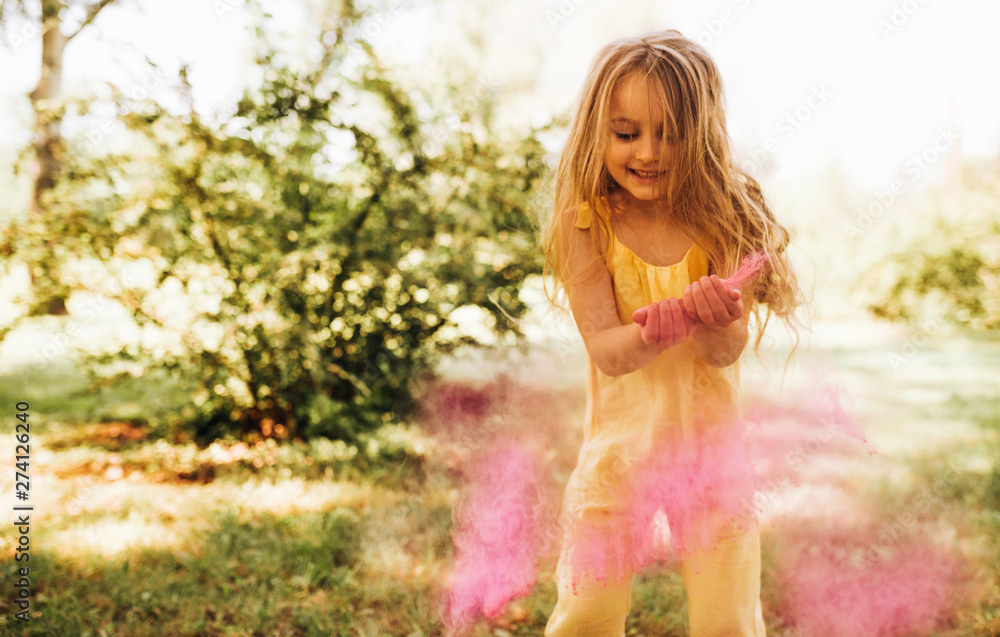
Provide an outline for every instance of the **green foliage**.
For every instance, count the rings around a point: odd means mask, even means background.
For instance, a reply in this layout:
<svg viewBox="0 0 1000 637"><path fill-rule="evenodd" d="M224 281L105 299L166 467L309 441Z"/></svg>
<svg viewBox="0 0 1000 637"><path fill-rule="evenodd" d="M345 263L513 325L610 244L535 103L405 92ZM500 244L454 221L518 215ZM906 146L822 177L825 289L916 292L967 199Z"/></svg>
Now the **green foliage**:
<svg viewBox="0 0 1000 637"><path fill-rule="evenodd" d="M471 303L489 312L499 337L519 337L518 326L503 315L522 316L518 290L527 275L541 270L529 206L533 190L544 172L543 149L533 133L505 142L483 126L484 105L432 104L383 69L363 42L353 42L349 23L341 23L321 40L329 44L322 59L302 69L279 61L274 49L266 45L258 60L262 79L218 125L208 123L192 108L185 68L180 74L176 95L188 108L179 115L154 102L133 103L116 91L119 116L134 145L124 152L108 152L71 139L64 173L48 203L51 213L15 229L13 252L41 273L45 237L58 236L59 277L38 289L38 305L66 290L94 292L130 309L144 336L118 351L90 353L95 387L160 368L179 380L192 397L181 413L190 434L202 442L231 433L283 438L324 436L351 441L412 409L411 383L426 374L435 358L473 340L461 334L449 319L450 311ZM107 307L85 308L85 321L100 317Z"/></svg>
<svg viewBox="0 0 1000 637"><path fill-rule="evenodd" d="M968 165L963 174L963 193L955 212L949 213L943 199L939 200L937 217L902 250L883 259L879 265L865 274L862 285L873 297L867 308L874 316L891 320L920 321L935 328L946 323L981 330L1000 329L1000 222L996 214L1000 195L1000 170L994 164Z"/></svg>
<svg viewBox="0 0 1000 637"><path fill-rule="evenodd" d="M1000 329L1000 317L990 314L986 302L991 292L995 293L987 283L1000 276L1000 262L990 263L984 255L983 247L963 242L959 245L951 244L894 256L892 264L888 266L893 269L895 281L886 292L882 302L871 305L869 309L878 318L916 320L936 313L947 322L988 329ZM1000 223L990 231L1000 240Z"/></svg>
<svg viewBox="0 0 1000 637"><path fill-rule="evenodd" d="M1000 461L994 467L991 472L986 485L984 500L986 506L996 511L1000 511Z"/></svg>

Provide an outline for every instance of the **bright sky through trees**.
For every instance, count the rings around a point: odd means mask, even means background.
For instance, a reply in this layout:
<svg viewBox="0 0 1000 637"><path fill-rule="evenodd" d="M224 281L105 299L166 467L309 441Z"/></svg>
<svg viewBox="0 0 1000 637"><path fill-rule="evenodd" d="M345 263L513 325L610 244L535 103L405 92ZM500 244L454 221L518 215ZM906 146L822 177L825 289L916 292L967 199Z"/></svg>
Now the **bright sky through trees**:
<svg viewBox="0 0 1000 637"><path fill-rule="evenodd" d="M636 2L625 5L607 0L508 0L498 3L389 0L363 24L367 37L389 62L410 66L414 81L436 82L449 73L461 73L503 100L502 121L509 123L541 122L571 106L595 51L609 39L659 28L676 28L706 45L722 69L728 97L730 132L745 161L773 164L782 180L835 163L858 187L881 188L906 169L918 153L937 143L952 121L958 124L963 157L996 156L1000 150L1000 47L992 31L1000 21L1000 4L992 0L844 0L837 3L790 0L714 0L707 2ZM105 10L89 31L71 44L66 57L65 88L72 93L87 89L105 94L104 81L155 93L163 80L146 70L143 55L171 70L188 61L199 109L218 109L237 97L250 65L250 35L245 31L246 10L227 0L178 0L171 2L121 0ZM0 152L8 156L28 141L30 116L25 93L36 83L39 38L27 30L22 40L0 51L5 81L0 86ZM266 2L290 35L289 45L307 51L314 22L307 18L303 3ZM96 137L95 121L81 124ZM73 134L74 121L66 120L66 134ZM928 179L944 170L927 170ZM469 43L479 38L479 50Z"/></svg>

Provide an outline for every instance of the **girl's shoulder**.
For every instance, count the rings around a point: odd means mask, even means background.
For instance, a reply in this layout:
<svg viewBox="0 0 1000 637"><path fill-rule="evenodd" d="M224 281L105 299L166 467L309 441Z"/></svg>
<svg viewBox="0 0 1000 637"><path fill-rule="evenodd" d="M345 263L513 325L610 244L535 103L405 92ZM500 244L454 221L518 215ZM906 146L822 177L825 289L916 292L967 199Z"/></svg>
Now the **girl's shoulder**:
<svg viewBox="0 0 1000 637"><path fill-rule="evenodd" d="M609 212L606 202L600 201L593 205L583 202L574 207L570 207L563 211L563 223L565 230L576 229L586 232L582 233L590 236L601 252L601 256L606 258L610 246L612 234Z"/></svg>
<svg viewBox="0 0 1000 637"><path fill-rule="evenodd" d="M598 200L593 206L587 202L581 202L573 212L574 218L574 224L576 228L585 229L595 227L599 230L610 229L609 221L610 221L609 203L603 200Z"/></svg>

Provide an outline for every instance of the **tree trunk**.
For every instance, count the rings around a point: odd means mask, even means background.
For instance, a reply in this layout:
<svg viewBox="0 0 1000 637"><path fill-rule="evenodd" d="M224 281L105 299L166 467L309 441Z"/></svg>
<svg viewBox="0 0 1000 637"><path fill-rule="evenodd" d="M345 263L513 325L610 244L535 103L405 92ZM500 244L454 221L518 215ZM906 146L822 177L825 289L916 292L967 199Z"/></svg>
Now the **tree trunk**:
<svg viewBox="0 0 1000 637"><path fill-rule="evenodd" d="M36 173L29 214L33 215L44 214L42 196L54 187L62 164L62 149L61 123L63 114L58 104L61 88L64 50L69 38L60 31L59 11L62 7L62 2L43 2L43 21L41 73L37 86L29 95L36 117L33 144L36 155ZM67 314L65 299L60 296L53 298L45 308L38 308L40 313L56 315ZM53 258L51 264L43 264L46 278L52 278L58 275L58 266ZM47 254L54 255L56 237L46 240ZM33 269L31 275L31 288L37 290L37 279Z"/></svg>

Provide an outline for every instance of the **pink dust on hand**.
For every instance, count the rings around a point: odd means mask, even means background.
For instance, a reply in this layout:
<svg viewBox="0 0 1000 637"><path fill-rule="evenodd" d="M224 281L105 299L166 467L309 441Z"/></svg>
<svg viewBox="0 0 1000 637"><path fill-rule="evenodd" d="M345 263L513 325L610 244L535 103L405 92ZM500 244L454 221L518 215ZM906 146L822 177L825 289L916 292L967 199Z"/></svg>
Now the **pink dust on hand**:
<svg viewBox="0 0 1000 637"><path fill-rule="evenodd" d="M539 461L522 446L510 441L499 441L479 458L469 476L466 499L456 508L455 525L452 534L456 558L448 583L446 619L453 629L461 630L484 616L490 618L497 616L512 598L529 594L535 581L535 564L536 550L542 535L538 484L541 479Z"/></svg>

